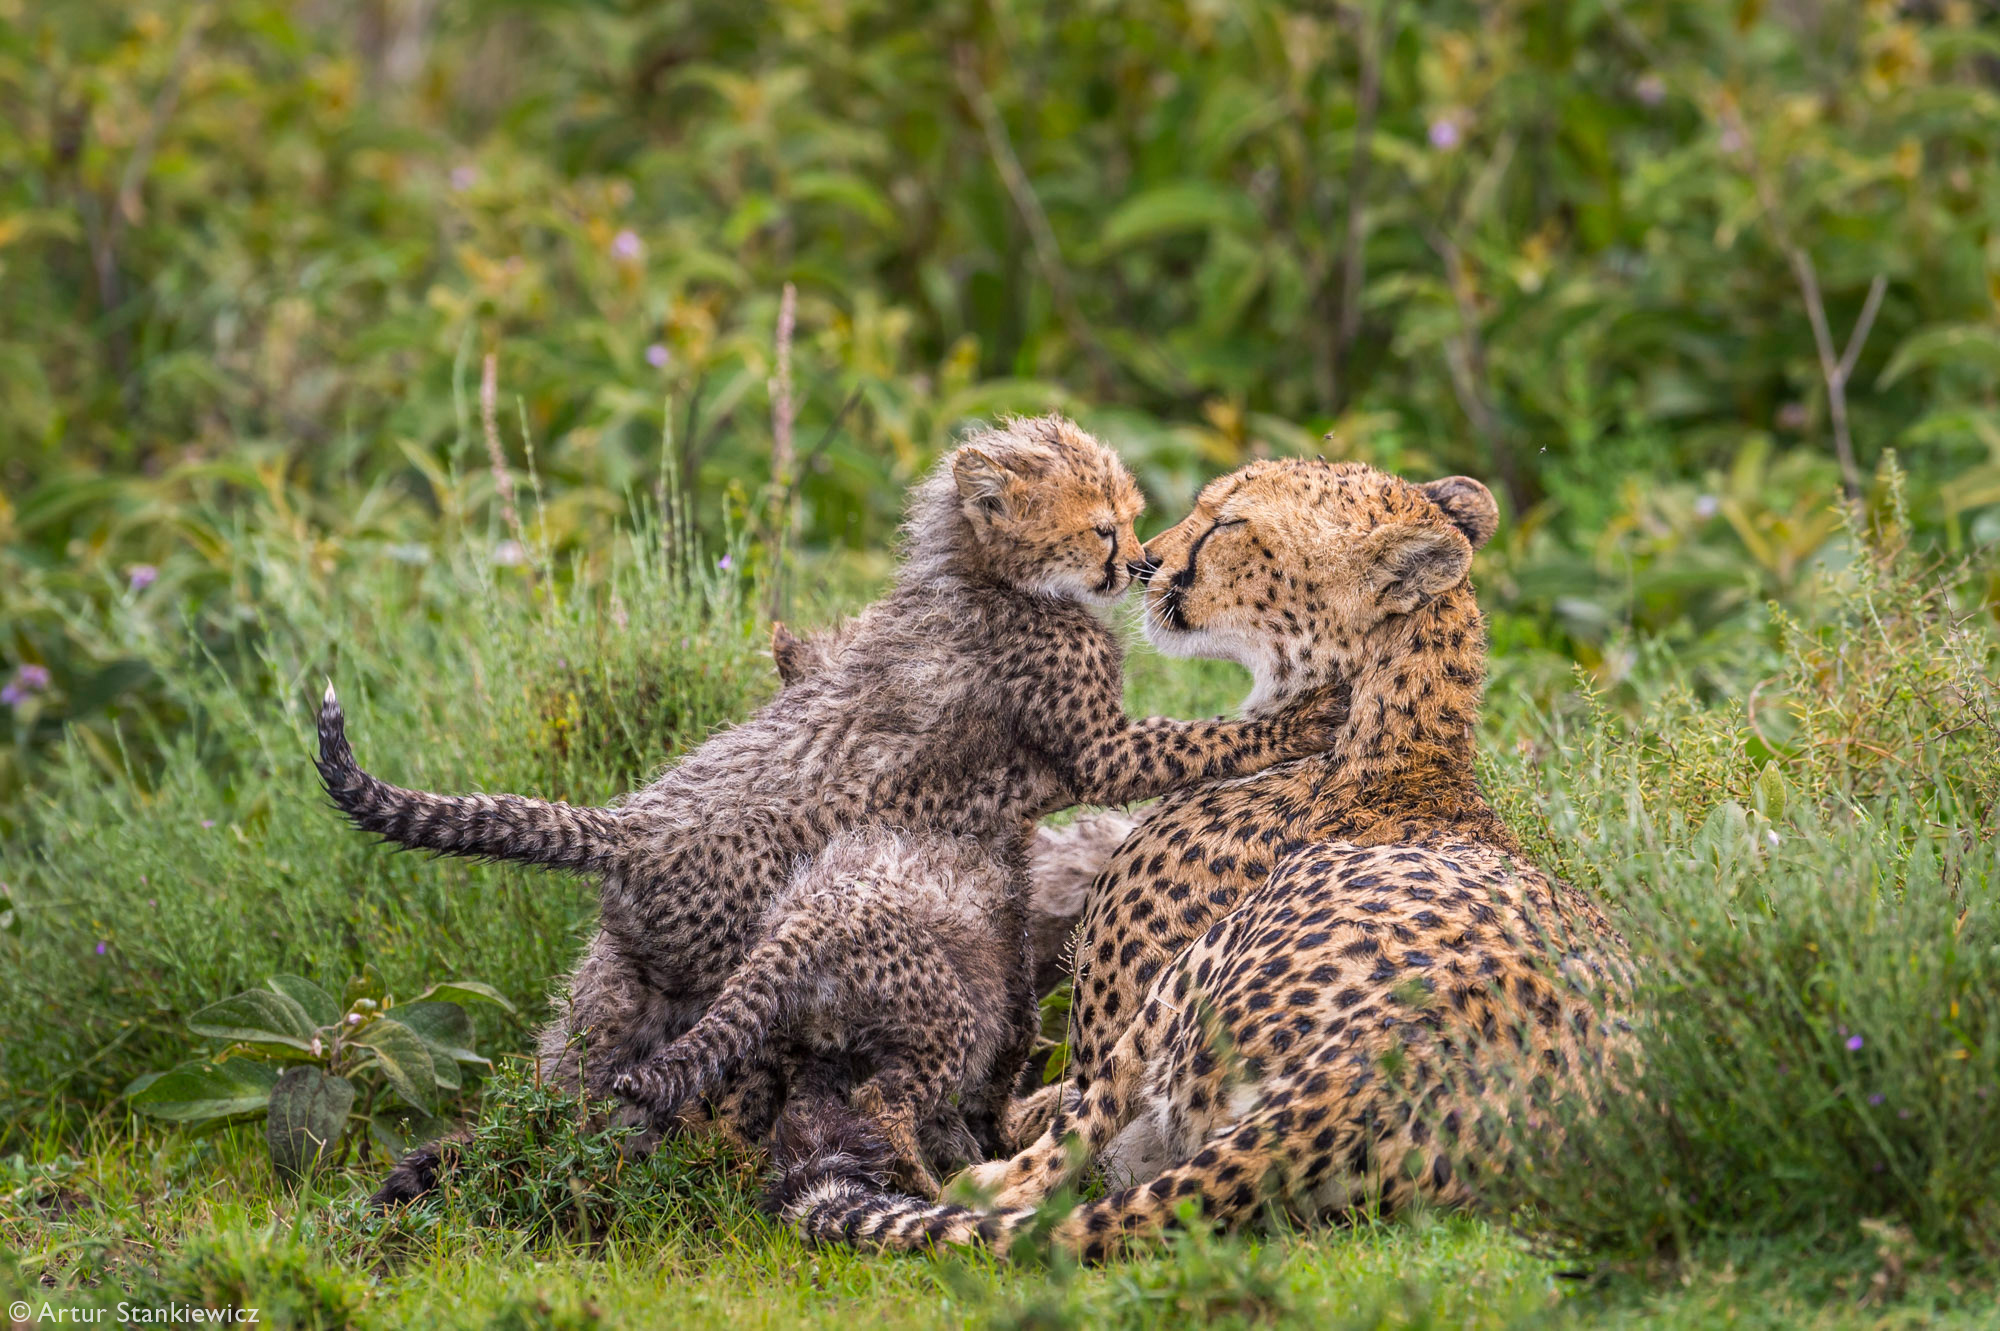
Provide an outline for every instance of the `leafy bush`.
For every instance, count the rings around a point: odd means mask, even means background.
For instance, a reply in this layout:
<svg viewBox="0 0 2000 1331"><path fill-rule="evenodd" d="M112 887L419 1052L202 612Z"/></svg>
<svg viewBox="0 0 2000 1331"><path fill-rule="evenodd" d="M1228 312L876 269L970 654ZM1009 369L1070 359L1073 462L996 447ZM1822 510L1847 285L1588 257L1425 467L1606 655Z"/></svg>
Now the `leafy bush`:
<svg viewBox="0 0 2000 1331"><path fill-rule="evenodd" d="M49 673L0 717L0 798L27 780L37 755L76 733L114 768L122 745L193 721L121 626L197 627L204 648L231 658L243 625L204 606L233 584L237 517L298 543L367 541L435 557L462 531L564 553L593 551L654 476L663 429L697 512L755 517L746 556L779 562L792 519L808 547L875 548L896 516L898 490L965 419L1007 409L1070 405L1128 454L1165 517L1208 475L1259 454L1329 451L1416 472L1472 471L1509 491L1509 542L1482 562L1523 637L1618 674L1617 630L1675 633L1705 653L1841 549L1826 516L1846 436L1861 479L1889 446L1904 450L1924 539L1964 550L2000 539L2000 423L1993 404L1994 25L1979 6L1773 5L1655 0L1607 6L1168 4L829 7L733 0L443 1L386 21L378 4L225 0L194 8L70 0L0 13L0 216L0 659ZM776 336L787 282L797 291L791 337ZM515 530L531 482L551 497Z"/></svg>
<svg viewBox="0 0 2000 1331"><path fill-rule="evenodd" d="M595 1243L614 1233L713 1233L722 1215L750 1215L757 1181L755 1166L736 1160L718 1136L688 1135L669 1141L641 1160L627 1154L635 1129L604 1126L614 1106L609 1102L591 1103L575 1092L542 1084L532 1062L511 1059L486 1082L480 1113L472 1122L432 1206L451 1222L572 1242Z"/></svg>
<svg viewBox="0 0 2000 1331"><path fill-rule="evenodd" d="M487 984L461 980L432 985L412 1001L398 1004L370 967L347 983L341 1002L304 977L284 975L193 1014L187 1024L192 1033L231 1042L216 1058L141 1077L126 1089L126 1100L149 1115L175 1122L200 1124L266 1117L266 1139L275 1168L286 1179L308 1175L339 1146L341 1160L347 1155L349 1127L358 1124L394 1159L411 1146L438 1138L447 1127L435 1117L442 1101L465 1086L463 1067L490 1067L490 1061L471 1049L472 1027L463 1003L490 1003L512 1013L512 1006Z"/></svg>
<svg viewBox="0 0 2000 1331"><path fill-rule="evenodd" d="M1847 1250L1873 1241L1857 1225L1900 1235L1911 1250L1961 1260L2000 1252L2000 864L1991 830L2000 807L2000 697L1993 640L1953 614L1948 579L1911 557L1891 528L1822 600L1822 618L1786 624L1787 658L1741 705L1701 706L1687 697L1646 718L1601 717L1561 748L1544 777L1557 796L1538 811L1545 855L1616 903L1634 948L1638 986L1629 1007L1636 1047L1603 1073L1612 1092L1599 1110L1565 1112L1561 1149L1521 1138L1511 1174L1492 1185L1498 1205L1531 1207L1527 1223L1554 1245L1579 1253L1643 1258L1686 1254L1715 1239L1784 1234Z"/></svg>

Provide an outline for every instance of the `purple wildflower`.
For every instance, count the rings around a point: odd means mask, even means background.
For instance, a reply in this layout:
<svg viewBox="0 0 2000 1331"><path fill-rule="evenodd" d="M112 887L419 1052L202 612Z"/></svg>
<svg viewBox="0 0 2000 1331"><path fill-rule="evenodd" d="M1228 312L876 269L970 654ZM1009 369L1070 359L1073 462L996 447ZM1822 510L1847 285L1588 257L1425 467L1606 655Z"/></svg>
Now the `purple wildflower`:
<svg viewBox="0 0 2000 1331"><path fill-rule="evenodd" d="M216 824L214 819L203 819L200 824L203 829L212 829Z"/></svg>
<svg viewBox="0 0 2000 1331"><path fill-rule="evenodd" d="M618 231L611 242L611 251L615 258L628 262L637 262L642 258L644 250L643 244L637 233L629 228Z"/></svg>
<svg viewBox="0 0 2000 1331"><path fill-rule="evenodd" d="M1871 1094L1868 1098L1868 1103L1872 1106L1881 1106L1885 1101L1885 1094L1878 1092Z"/></svg>
<svg viewBox="0 0 2000 1331"><path fill-rule="evenodd" d="M1634 95L1643 104L1649 107L1659 106L1664 100L1667 94L1667 87L1663 78L1657 73L1649 72L1640 77L1633 86Z"/></svg>
<svg viewBox="0 0 2000 1331"><path fill-rule="evenodd" d="M670 358L669 350L664 344L655 342L647 347L644 354L646 360L649 365L657 369L664 369L669 364Z"/></svg>
<svg viewBox="0 0 2000 1331"><path fill-rule="evenodd" d="M108 948L108 943L103 940L99 940L95 947L95 955L100 956L106 955Z"/></svg>
<svg viewBox="0 0 2000 1331"><path fill-rule="evenodd" d="M36 694L45 690L51 681L50 673L45 666L34 664L24 664L18 668L12 680L0 690L0 704L18 708Z"/></svg>
<svg viewBox="0 0 2000 1331"><path fill-rule="evenodd" d="M1433 149L1440 151L1450 151L1455 149L1461 141L1461 132L1456 120L1449 116L1443 116L1431 122L1428 128L1428 140Z"/></svg>
<svg viewBox="0 0 2000 1331"><path fill-rule="evenodd" d="M158 567L148 564L139 564L128 569L128 585L133 592L141 591L153 584L158 578Z"/></svg>
<svg viewBox="0 0 2000 1331"><path fill-rule="evenodd" d="M1857 1034L1848 1038L1846 1042L1846 1048L1851 1051L1859 1051L1864 1045L1864 1040L1861 1035Z"/></svg>
<svg viewBox="0 0 2000 1331"><path fill-rule="evenodd" d="M453 191L458 192L463 192L470 189L477 181L477 172L475 168L469 165L461 165L453 169L450 174L450 184Z"/></svg>
<svg viewBox="0 0 2000 1331"><path fill-rule="evenodd" d="M1719 511L1719 500L1717 496L1710 494L1703 494L1696 498L1693 505L1693 511L1697 517L1704 520L1714 517Z"/></svg>
<svg viewBox="0 0 2000 1331"><path fill-rule="evenodd" d="M718 569L724 571L730 571L733 567L733 556L730 554L725 554L718 560L717 565Z"/></svg>

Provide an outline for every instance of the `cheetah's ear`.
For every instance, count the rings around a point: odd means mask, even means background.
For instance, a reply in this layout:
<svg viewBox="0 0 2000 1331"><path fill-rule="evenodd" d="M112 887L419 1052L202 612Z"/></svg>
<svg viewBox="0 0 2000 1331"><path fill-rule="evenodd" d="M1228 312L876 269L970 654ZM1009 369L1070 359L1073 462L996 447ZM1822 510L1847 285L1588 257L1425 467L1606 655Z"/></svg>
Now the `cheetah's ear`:
<svg viewBox="0 0 2000 1331"><path fill-rule="evenodd" d="M1473 547L1459 528L1428 523L1396 523L1377 528L1368 538L1368 553L1372 558L1371 572L1379 607L1387 614L1404 614L1461 582L1469 572Z"/></svg>
<svg viewBox="0 0 2000 1331"><path fill-rule="evenodd" d="M1489 489L1477 480L1464 476L1451 476L1418 487L1466 537L1473 551L1483 547L1496 531L1498 522L1497 504Z"/></svg>
<svg viewBox="0 0 2000 1331"><path fill-rule="evenodd" d="M808 672L812 664L812 649L808 641L795 635L781 622L773 621L771 651L782 684L789 685Z"/></svg>
<svg viewBox="0 0 2000 1331"><path fill-rule="evenodd" d="M955 483L968 518L989 519L1011 515L1014 479L1003 466L986 453L975 447L963 446L953 454L952 464Z"/></svg>

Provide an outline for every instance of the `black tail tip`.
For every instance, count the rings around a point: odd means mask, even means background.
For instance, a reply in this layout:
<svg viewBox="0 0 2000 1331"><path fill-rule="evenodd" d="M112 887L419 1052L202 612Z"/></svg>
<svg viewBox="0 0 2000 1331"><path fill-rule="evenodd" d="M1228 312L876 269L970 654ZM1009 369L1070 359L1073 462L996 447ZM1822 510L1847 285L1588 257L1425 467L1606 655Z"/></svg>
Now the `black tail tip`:
<svg viewBox="0 0 2000 1331"><path fill-rule="evenodd" d="M412 1149L388 1174L379 1188L369 1199L369 1206L378 1211L387 1211L419 1200L435 1189L439 1173L445 1162L442 1144L434 1143Z"/></svg>

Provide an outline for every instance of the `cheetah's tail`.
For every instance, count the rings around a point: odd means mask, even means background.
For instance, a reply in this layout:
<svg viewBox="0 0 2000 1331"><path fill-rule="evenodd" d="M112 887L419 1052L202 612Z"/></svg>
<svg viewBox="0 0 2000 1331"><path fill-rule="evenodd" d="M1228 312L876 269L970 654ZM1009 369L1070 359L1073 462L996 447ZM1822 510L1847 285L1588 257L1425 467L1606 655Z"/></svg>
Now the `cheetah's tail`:
<svg viewBox="0 0 2000 1331"><path fill-rule="evenodd" d="M987 1245L1003 1253L1014 1231L1034 1216L1033 1210L988 1213L962 1206L929 1202L885 1191L889 1162L887 1148L848 1116L823 1114L800 1115L789 1111L780 1122L772 1152L781 1169L766 1199L766 1205L810 1243L909 1252L937 1247Z"/></svg>
<svg viewBox="0 0 2000 1331"><path fill-rule="evenodd" d="M318 719L319 749L316 764L329 797L356 827L408 847L485 859L519 861L575 871L602 871L613 863L621 847L620 818L614 810L581 808L511 795L444 796L394 787L361 770L344 734L344 715L329 683Z"/></svg>

